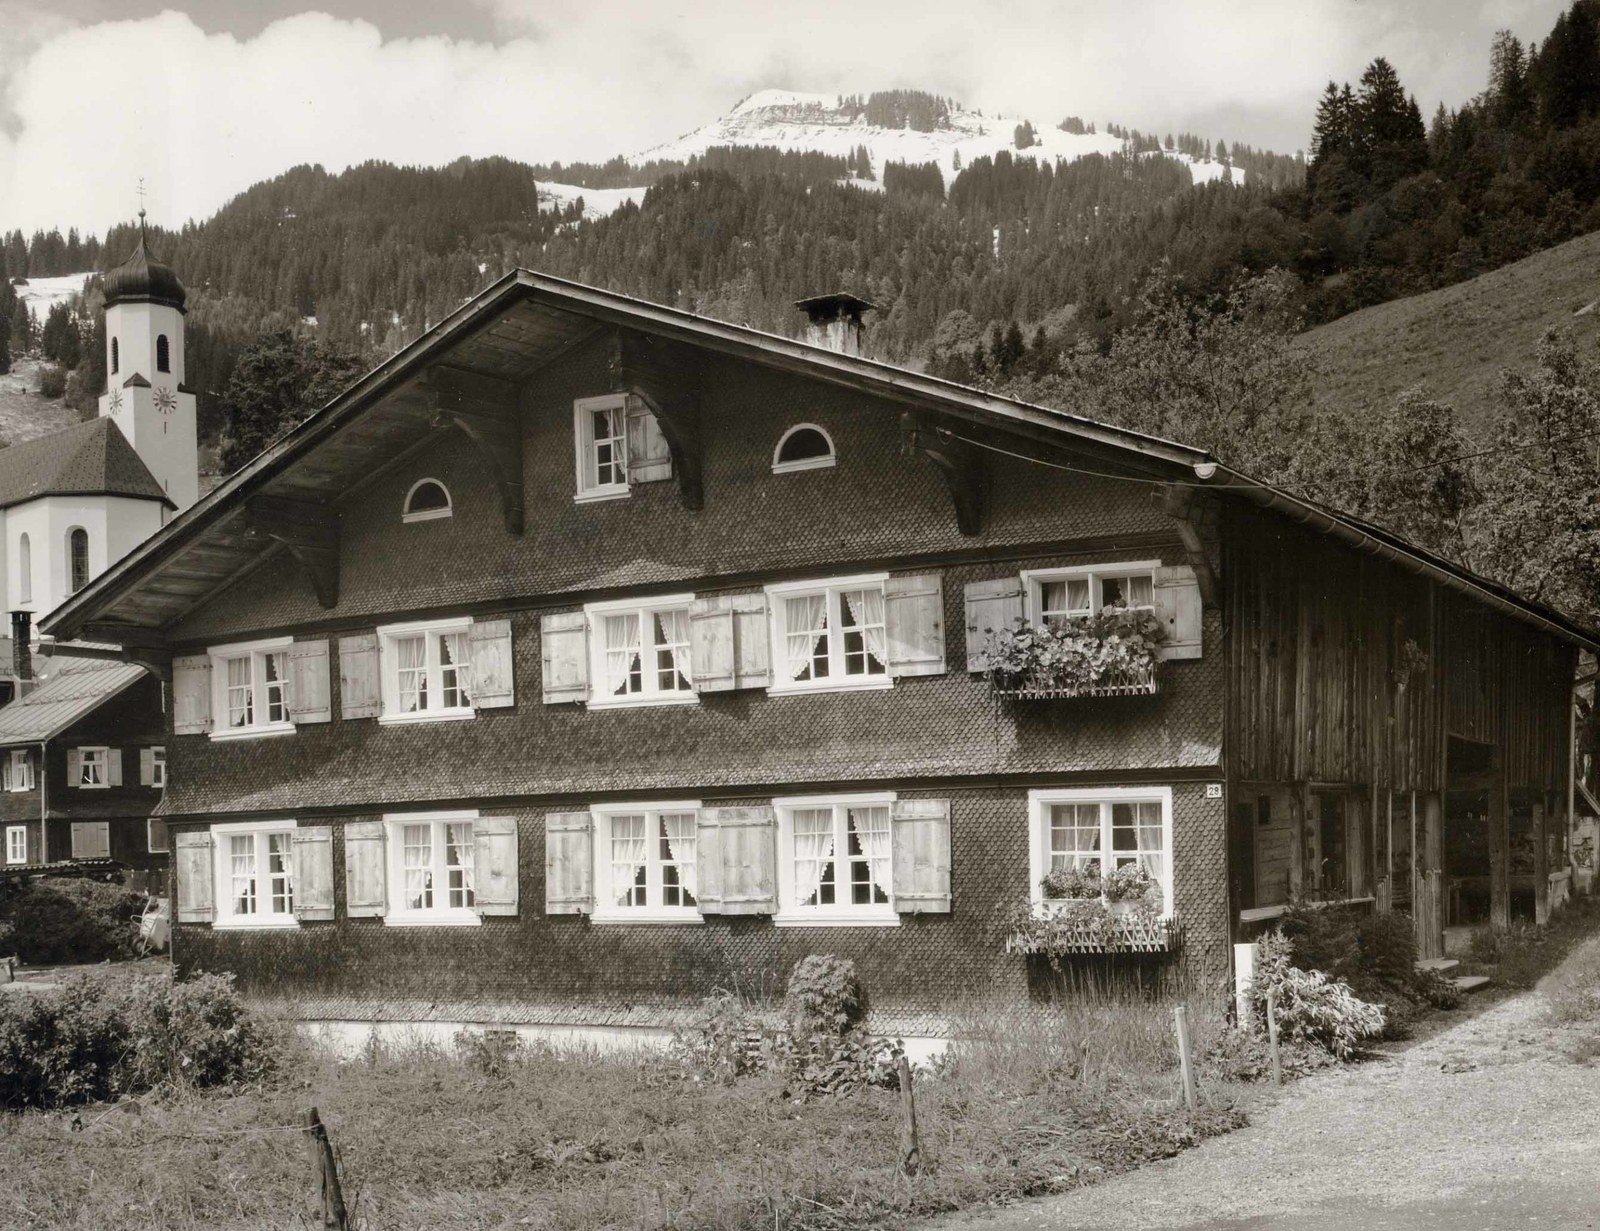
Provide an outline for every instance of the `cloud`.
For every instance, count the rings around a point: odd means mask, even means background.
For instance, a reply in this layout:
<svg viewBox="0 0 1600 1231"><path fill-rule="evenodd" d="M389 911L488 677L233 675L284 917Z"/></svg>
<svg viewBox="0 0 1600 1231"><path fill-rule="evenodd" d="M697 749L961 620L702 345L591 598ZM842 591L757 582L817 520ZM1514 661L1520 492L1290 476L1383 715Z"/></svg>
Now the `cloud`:
<svg viewBox="0 0 1600 1231"><path fill-rule="evenodd" d="M0 0L0 227L76 226L98 232L135 209L134 185L145 177L152 214L166 224L207 216L232 195L295 164L318 162L334 171L369 158L428 165L495 153L530 161L593 159L639 151L697 127L760 87L852 92L909 85L955 95L975 106L1052 123L1068 112L1163 131L1191 125L1206 135L1291 150L1304 144L1316 95L1328 77L1353 78L1372 55L1387 54L1427 111L1440 97L1457 104L1482 87L1489 35L1502 23L1535 38L1547 31L1564 0L1409 0L1236 0L1202 5L1189 0L971 0L959 6L916 0L809 0L803 5L752 5L746 0L475 0L493 18L495 42L433 37L386 40L370 22L310 12L275 22L248 39L204 30L183 13L79 26Z"/></svg>

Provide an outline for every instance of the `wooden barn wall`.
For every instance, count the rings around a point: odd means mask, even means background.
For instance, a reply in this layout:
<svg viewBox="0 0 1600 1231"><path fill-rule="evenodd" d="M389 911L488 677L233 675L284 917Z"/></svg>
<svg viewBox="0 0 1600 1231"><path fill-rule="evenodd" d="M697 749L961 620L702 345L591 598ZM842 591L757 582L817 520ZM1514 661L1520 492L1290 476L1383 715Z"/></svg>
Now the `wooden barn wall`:
<svg viewBox="0 0 1600 1231"><path fill-rule="evenodd" d="M1326 781L1430 792L1442 788L1446 731L1503 746L1509 784L1559 789L1563 783L1567 700L1574 652L1564 644L1367 553L1355 551L1253 507L1234 505L1226 514L1223 570L1228 654L1227 752L1230 777L1237 782Z"/></svg>

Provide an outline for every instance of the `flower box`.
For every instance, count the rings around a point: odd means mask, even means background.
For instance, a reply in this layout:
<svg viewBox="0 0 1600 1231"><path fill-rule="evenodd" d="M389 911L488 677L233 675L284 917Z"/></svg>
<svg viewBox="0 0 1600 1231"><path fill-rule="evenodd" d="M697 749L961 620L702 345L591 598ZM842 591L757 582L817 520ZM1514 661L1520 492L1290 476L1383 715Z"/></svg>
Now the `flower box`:
<svg viewBox="0 0 1600 1231"><path fill-rule="evenodd" d="M990 632L987 644L987 676L995 696L1030 700L1088 697L1148 696L1158 693L1158 649L1165 633L1161 621L1149 609L1107 608L1092 616L1055 620L1040 628L1025 625Z"/></svg>
<svg viewBox="0 0 1600 1231"><path fill-rule="evenodd" d="M1007 952L1054 955L1069 954L1162 953L1174 949L1177 935L1176 920L1172 918L1151 918L1129 914L1098 924L1054 927L1048 924L1038 929L1030 929L1028 934L1014 933L1007 940Z"/></svg>
<svg viewBox="0 0 1600 1231"><path fill-rule="evenodd" d="M994 691L998 696L1029 700L1093 697L1144 696L1155 695L1158 691L1157 678L1153 664L1140 670L1112 672L1097 682L1057 682L1047 674L1013 677L995 676Z"/></svg>

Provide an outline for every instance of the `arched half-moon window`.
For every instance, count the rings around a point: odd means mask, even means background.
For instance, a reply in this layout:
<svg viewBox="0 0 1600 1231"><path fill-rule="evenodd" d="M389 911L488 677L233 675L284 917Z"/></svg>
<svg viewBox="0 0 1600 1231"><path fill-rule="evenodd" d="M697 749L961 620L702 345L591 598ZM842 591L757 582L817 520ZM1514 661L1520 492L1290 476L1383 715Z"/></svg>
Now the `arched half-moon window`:
<svg viewBox="0 0 1600 1231"><path fill-rule="evenodd" d="M414 484L409 490L404 504L402 521L408 523L449 517L453 514L450 496L444 485L435 479L425 478Z"/></svg>
<svg viewBox="0 0 1600 1231"><path fill-rule="evenodd" d="M780 440L775 450L772 469L775 474L835 466L836 458L833 442L825 430L815 424L799 424L789 429Z"/></svg>

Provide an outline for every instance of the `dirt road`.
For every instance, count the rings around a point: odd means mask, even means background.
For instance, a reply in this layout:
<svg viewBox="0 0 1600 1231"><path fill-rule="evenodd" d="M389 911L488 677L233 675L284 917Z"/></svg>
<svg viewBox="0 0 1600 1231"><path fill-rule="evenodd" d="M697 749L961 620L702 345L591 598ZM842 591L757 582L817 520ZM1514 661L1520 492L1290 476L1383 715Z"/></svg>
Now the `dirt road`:
<svg viewBox="0 0 1600 1231"><path fill-rule="evenodd" d="M1027 1229L1234 1231L1332 1231L1536 1228L1600 1227L1600 1068L1576 1064L1563 1053L1573 1034L1558 1034L1550 1022L1544 997L1533 990L1461 1017L1426 1040L1393 1048L1390 1057L1303 1080L1251 1111L1251 1126L1151 1167L1069 1195L941 1220L938 1231L1023 1231ZM1583 946L1593 955L1600 937Z"/></svg>

